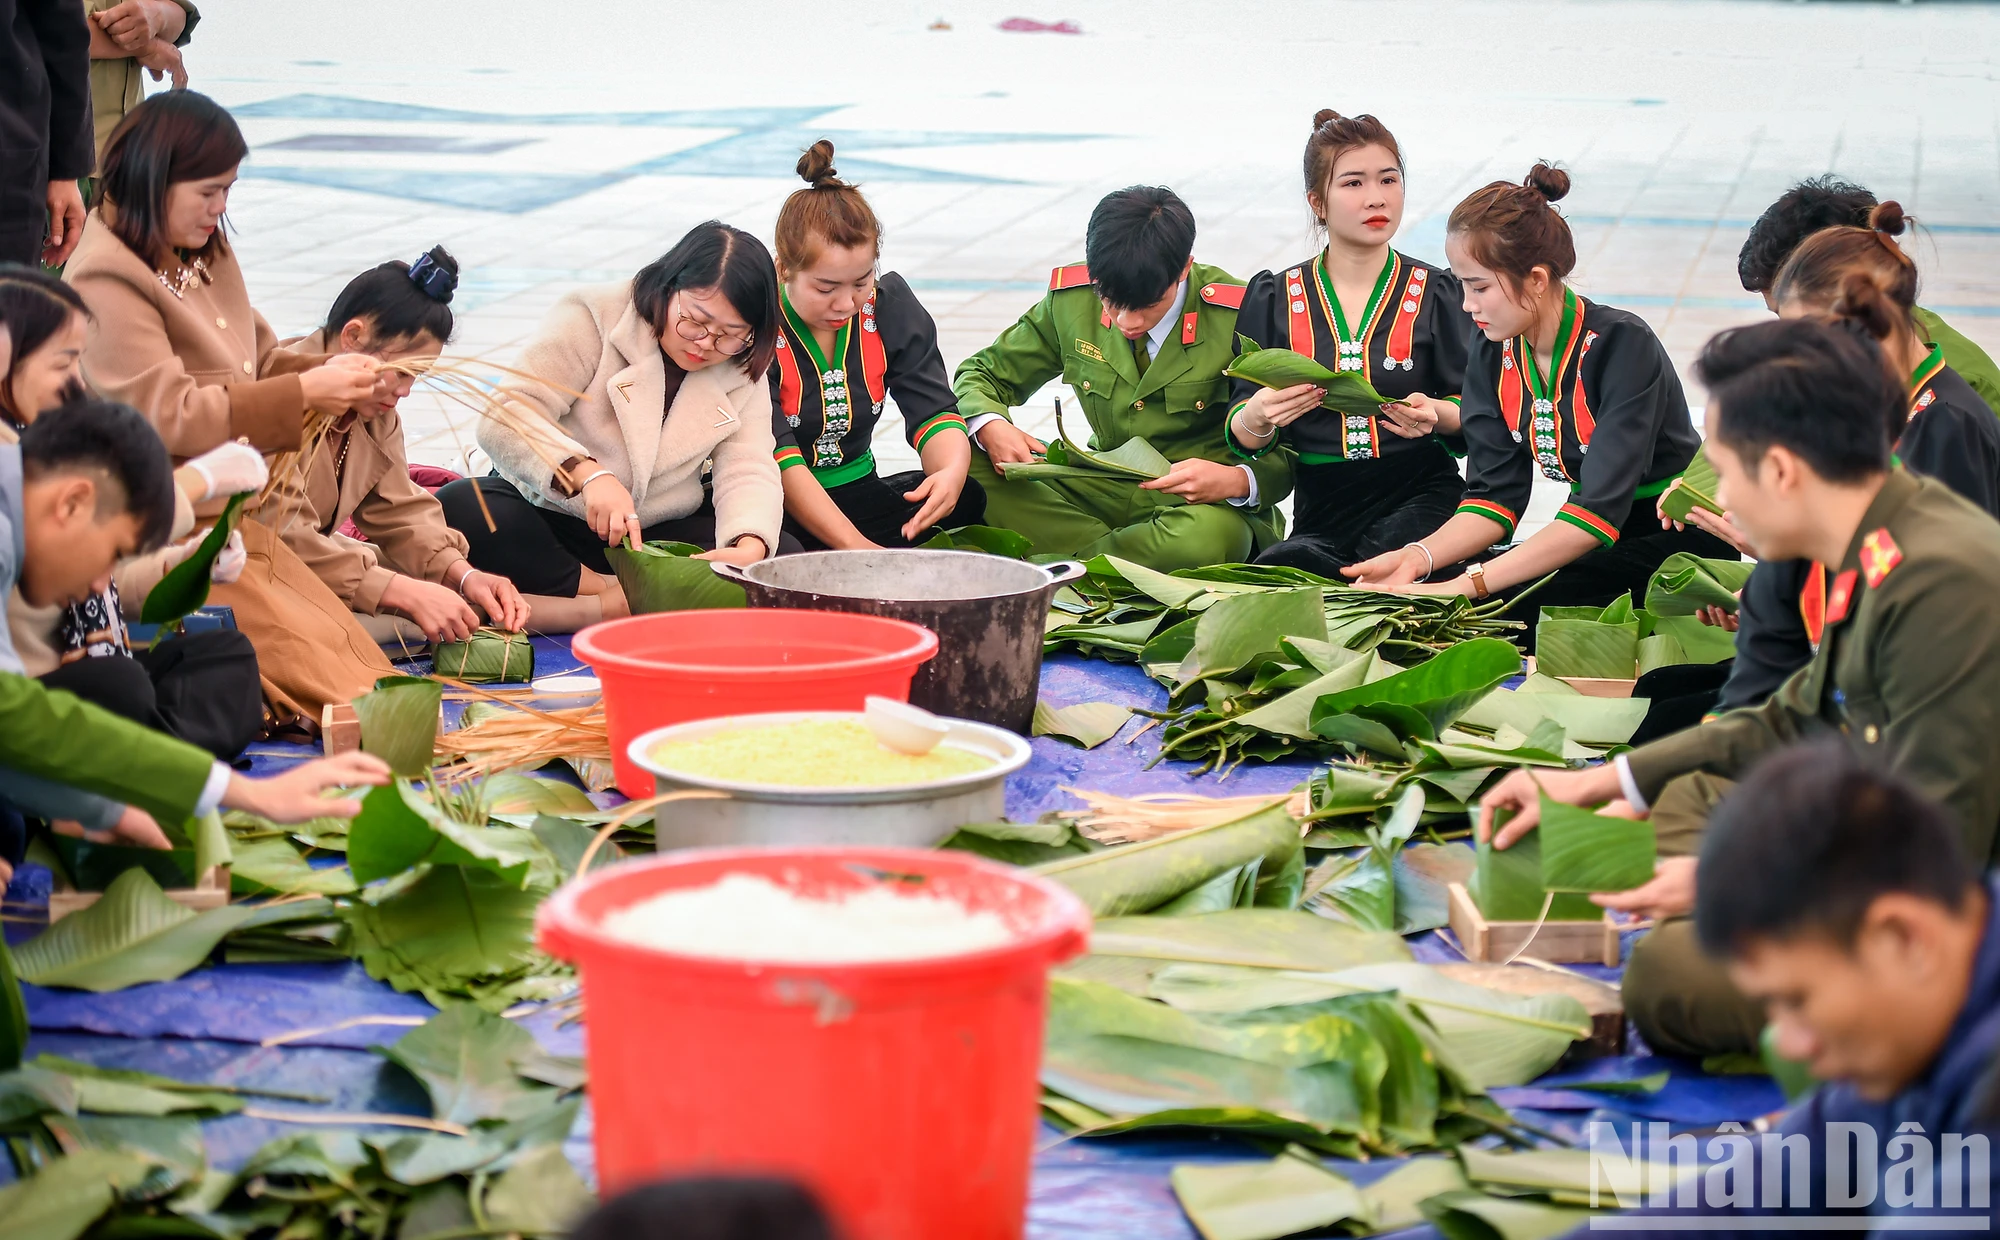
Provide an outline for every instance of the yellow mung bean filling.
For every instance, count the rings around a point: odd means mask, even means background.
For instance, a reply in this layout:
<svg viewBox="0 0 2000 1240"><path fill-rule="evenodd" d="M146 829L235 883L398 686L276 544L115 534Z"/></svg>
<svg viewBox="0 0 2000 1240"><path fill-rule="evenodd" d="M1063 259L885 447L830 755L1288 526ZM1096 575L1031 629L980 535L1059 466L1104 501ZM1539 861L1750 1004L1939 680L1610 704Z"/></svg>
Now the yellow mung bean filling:
<svg viewBox="0 0 2000 1240"><path fill-rule="evenodd" d="M882 745L859 717L814 720L726 730L695 739L661 742L650 750L654 762L673 772L756 784L809 787L878 787L928 782L978 771L996 765L993 757L944 744L922 756L907 755Z"/></svg>

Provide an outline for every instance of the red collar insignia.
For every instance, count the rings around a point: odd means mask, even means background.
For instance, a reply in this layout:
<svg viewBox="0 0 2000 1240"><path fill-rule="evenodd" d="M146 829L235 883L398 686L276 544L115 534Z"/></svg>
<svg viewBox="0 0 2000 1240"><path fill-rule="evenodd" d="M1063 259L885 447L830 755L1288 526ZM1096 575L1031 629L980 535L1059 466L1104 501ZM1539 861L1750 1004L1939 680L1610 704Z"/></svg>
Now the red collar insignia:
<svg viewBox="0 0 2000 1240"><path fill-rule="evenodd" d="M1843 622L1849 612L1856 586L1857 572L1851 569L1842 572L1834 580L1827 596L1825 615L1825 622L1828 626Z"/></svg>
<svg viewBox="0 0 2000 1240"><path fill-rule="evenodd" d="M1876 588L1902 560L1902 553L1886 528L1878 528L1865 536L1859 555L1861 570L1870 588Z"/></svg>

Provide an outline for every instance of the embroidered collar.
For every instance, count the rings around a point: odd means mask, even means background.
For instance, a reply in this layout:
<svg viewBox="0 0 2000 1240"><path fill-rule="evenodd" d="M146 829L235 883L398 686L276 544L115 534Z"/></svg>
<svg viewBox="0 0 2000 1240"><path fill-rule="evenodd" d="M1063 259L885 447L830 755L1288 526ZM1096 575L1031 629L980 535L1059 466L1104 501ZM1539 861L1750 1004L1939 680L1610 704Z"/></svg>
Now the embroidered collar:
<svg viewBox="0 0 2000 1240"><path fill-rule="evenodd" d="M1911 413L1916 413L1931 403L1927 387L1946 366L1941 345L1932 343L1927 354L1913 371L1909 386L1912 403Z"/></svg>
<svg viewBox="0 0 2000 1240"><path fill-rule="evenodd" d="M1333 327L1338 352L1337 369L1341 371L1366 371L1366 351L1368 342L1385 306L1385 293L1392 285L1400 263L1399 256L1391 249L1365 305L1359 332L1350 332L1326 267L1324 250L1314 261L1317 288L1329 322Z"/></svg>

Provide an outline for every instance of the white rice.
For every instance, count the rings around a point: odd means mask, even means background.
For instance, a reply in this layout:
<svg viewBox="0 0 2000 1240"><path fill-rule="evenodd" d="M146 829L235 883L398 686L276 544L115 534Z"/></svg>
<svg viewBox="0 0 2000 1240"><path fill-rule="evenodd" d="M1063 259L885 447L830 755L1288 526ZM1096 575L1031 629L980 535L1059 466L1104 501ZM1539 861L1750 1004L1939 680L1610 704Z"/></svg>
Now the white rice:
<svg viewBox="0 0 2000 1240"><path fill-rule="evenodd" d="M602 924L606 933L630 943L675 953L723 959L828 964L913 960L972 952L1002 945L1013 938L1002 918L991 911L972 911L952 899L877 886L835 899L805 897L762 877L731 873L710 885L669 891L607 914Z"/></svg>

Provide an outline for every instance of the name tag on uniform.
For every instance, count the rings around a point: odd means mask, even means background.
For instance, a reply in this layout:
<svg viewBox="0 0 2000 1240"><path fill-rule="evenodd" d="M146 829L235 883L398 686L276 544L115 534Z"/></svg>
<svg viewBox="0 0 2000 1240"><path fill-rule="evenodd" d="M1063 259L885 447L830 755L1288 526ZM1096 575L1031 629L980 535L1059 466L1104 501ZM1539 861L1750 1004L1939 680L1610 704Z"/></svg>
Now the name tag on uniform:
<svg viewBox="0 0 2000 1240"><path fill-rule="evenodd" d="M1082 355L1091 359L1102 362L1107 360L1103 354L1094 344L1078 338L1075 342L1077 351Z"/></svg>

